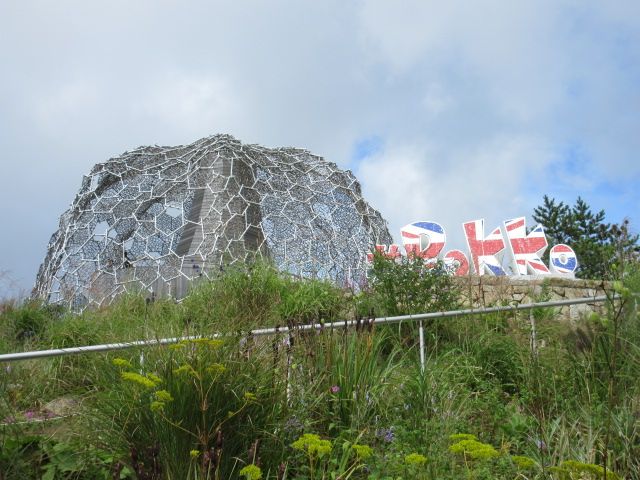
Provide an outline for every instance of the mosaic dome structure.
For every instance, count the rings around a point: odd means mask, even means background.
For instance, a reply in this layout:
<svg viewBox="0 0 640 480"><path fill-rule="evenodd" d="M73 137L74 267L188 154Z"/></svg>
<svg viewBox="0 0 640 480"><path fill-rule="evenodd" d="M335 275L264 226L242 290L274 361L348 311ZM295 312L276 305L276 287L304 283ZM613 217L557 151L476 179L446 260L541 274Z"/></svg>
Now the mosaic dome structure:
<svg viewBox="0 0 640 480"><path fill-rule="evenodd" d="M185 295L193 279L216 276L225 265L251 260L257 255L271 259L279 269L299 276L329 279L341 284L356 284L363 279L366 271L366 254L376 244L389 244L392 240L384 220L362 197L360 185L352 173L304 150L292 148L269 149L256 145L246 145L227 135L215 135L186 146L170 147L143 147L96 165L83 180L80 190L70 208L61 216L58 230L50 240L46 257L38 272L34 294L50 302L67 304L75 310L107 304L118 295L130 291L144 291L156 296L169 295L179 298Z"/></svg>

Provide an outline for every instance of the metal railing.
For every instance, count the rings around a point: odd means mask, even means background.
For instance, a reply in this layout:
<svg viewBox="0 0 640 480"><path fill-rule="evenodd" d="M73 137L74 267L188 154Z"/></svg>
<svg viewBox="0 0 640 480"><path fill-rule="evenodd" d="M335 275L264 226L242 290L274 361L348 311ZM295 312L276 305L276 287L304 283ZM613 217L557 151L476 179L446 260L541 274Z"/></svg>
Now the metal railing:
<svg viewBox="0 0 640 480"><path fill-rule="evenodd" d="M514 312L541 308L560 307L573 305L611 301L619 297L598 296L554 301L481 308L476 308L389 317L381 317L366 320L367 324L389 324L419 321L419 337L421 366L424 370L425 360L424 331L423 320L448 318L472 315L480 315L503 312ZM220 337L221 333L203 336L189 336L135 341L44 350L12 353L6 354L0 354L0 362L11 362L23 360L36 359L84 353L112 351L140 347L175 344L181 341L203 338L213 338ZM291 331L306 331L324 329L350 328L359 324L358 320L346 320L337 322L306 324L293 327L280 327L256 329L245 333L244 337L255 337L271 335L285 334Z"/></svg>

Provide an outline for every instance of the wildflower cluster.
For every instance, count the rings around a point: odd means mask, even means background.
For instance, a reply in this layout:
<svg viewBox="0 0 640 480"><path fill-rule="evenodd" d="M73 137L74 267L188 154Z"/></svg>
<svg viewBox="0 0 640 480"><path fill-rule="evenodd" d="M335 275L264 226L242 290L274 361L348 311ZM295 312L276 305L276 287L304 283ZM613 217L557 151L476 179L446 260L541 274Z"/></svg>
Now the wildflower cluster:
<svg viewBox="0 0 640 480"><path fill-rule="evenodd" d="M155 399L151 403L150 407L152 411L158 411L163 410L166 404L174 400L171 394L166 390L159 390L154 393Z"/></svg>
<svg viewBox="0 0 640 480"><path fill-rule="evenodd" d="M133 368L132 364L127 360L119 357L112 359L112 364L118 367L125 368Z"/></svg>
<svg viewBox="0 0 640 480"><path fill-rule="evenodd" d="M366 460L372 456L373 454L373 450L368 445L353 444L351 447L355 452L357 456L360 460Z"/></svg>
<svg viewBox="0 0 640 480"><path fill-rule="evenodd" d="M239 473L240 475L245 477L246 480L258 480L262 479L262 472L260 468L254 464L250 464L241 469Z"/></svg>
<svg viewBox="0 0 640 480"><path fill-rule="evenodd" d="M121 379L134 383L136 383L144 387L149 389L154 388L160 383L161 383L161 379L153 374L149 374L145 376L135 372L125 371L121 373Z"/></svg>
<svg viewBox="0 0 640 480"><path fill-rule="evenodd" d="M380 429L376 430L376 437L382 438L386 443L390 443L394 441L395 437L394 431L394 427L392 426L386 429Z"/></svg>
<svg viewBox="0 0 640 480"><path fill-rule="evenodd" d="M420 454L416 453L411 453L405 457L405 463L409 465L417 466L421 466L425 464L427 462L427 458L424 456Z"/></svg>
<svg viewBox="0 0 640 480"><path fill-rule="evenodd" d="M162 379L157 375L153 373L148 373L145 375L136 372L128 371L123 371L119 374L123 380L139 385L149 390L155 389L162 383ZM174 400L171 394L166 390L158 390L152 393L154 394L150 403L150 409L155 412L162 411L167 403L171 402ZM132 366L130 362L121 358L116 358L111 362L116 366L122 368L131 368Z"/></svg>
<svg viewBox="0 0 640 480"><path fill-rule="evenodd" d="M458 441L449 447L449 451L453 453L459 453L476 460L493 458L499 456L499 453L492 445L478 441L474 435L468 434L455 434L448 437L453 441Z"/></svg>
<svg viewBox="0 0 640 480"><path fill-rule="evenodd" d="M317 434L303 434L299 439L292 443L292 448L305 452L311 457L317 456L320 457L330 454L332 450L332 445L330 441L321 439Z"/></svg>
<svg viewBox="0 0 640 480"><path fill-rule="evenodd" d="M185 364L172 371L176 374L185 374L193 377L196 378L198 377L197 373L194 368L190 365L189 364Z"/></svg>
<svg viewBox="0 0 640 480"><path fill-rule="evenodd" d="M533 469L536 464L534 460L529 457L516 455L512 455L511 458L512 462L516 465L518 469L522 470L526 470Z"/></svg>
<svg viewBox="0 0 640 480"><path fill-rule="evenodd" d="M557 474L561 480L570 480L574 478L594 478L592 479L604 478L604 469L602 466L573 460L566 460L558 467L551 467L550 470ZM607 469L607 478L614 480L621 480L619 475Z"/></svg>
<svg viewBox="0 0 640 480"><path fill-rule="evenodd" d="M158 376L153 373L149 373L145 376L149 379L156 385L162 383L162 379Z"/></svg>
<svg viewBox="0 0 640 480"><path fill-rule="evenodd" d="M206 371L211 374L214 375L219 375L223 374L226 370L226 366L220 363L214 363L207 367L206 366Z"/></svg>

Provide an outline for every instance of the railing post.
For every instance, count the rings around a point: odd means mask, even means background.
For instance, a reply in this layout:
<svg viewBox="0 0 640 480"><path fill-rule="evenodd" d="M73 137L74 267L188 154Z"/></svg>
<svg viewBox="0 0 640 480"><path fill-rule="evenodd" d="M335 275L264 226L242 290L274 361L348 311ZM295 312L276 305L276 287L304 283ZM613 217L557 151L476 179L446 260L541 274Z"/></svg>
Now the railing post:
<svg viewBox="0 0 640 480"><path fill-rule="evenodd" d="M423 322L424 321L420 320L419 327L419 334L420 352L421 372L424 372L425 368L425 354L424 333Z"/></svg>

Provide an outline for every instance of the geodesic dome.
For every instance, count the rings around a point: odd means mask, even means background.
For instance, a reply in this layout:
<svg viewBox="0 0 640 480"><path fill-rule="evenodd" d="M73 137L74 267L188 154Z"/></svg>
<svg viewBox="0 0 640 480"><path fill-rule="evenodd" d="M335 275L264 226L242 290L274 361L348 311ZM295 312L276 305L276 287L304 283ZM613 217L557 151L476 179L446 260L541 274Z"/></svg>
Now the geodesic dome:
<svg viewBox="0 0 640 480"><path fill-rule="evenodd" d="M303 150L291 148L270 149L255 145L244 145L229 135L217 135L180 147L142 147L95 166L83 180L80 190L70 208L61 217L58 231L51 238L46 256L37 276L34 294L51 302L64 303L77 310L90 305L104 305L123 292L145 290L157 295L184 296L192 280L217 274L223 266L260 255L271 259L279 269L301 276L330 279L341 284L357 282L365 276L366 254L374 245L392 243L385 221L362 197L359 184L350 171L342 171L334 164Z"/></svg>

